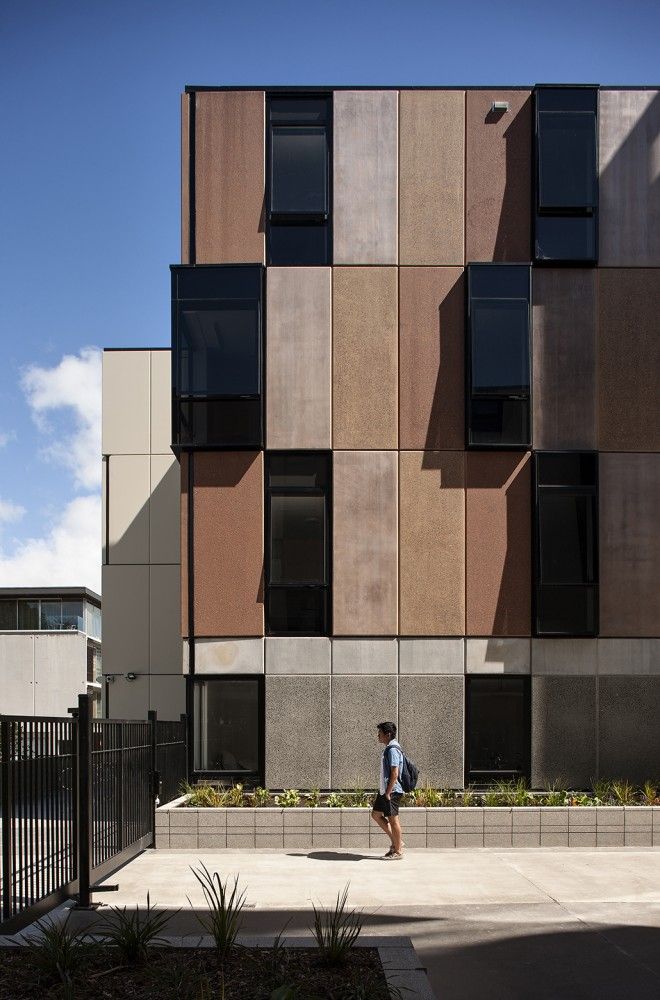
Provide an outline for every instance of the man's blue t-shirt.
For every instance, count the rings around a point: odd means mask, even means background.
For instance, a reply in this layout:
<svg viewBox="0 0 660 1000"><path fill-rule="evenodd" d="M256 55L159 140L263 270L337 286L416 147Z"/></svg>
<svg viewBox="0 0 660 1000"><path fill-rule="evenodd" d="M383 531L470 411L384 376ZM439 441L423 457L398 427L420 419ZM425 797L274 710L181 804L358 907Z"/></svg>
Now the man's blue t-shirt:
<svg viewBox="0 0 660 1000"><path fill-rule="evenodd" d="M392 767L398 767L400 776L403 763L403 754L399 743L393 738L383 750L382 757L380 788L380 793L384 794L390 778L390 772ZM398 778L392 789L392 793L403 793L403 789Z"/></svg>

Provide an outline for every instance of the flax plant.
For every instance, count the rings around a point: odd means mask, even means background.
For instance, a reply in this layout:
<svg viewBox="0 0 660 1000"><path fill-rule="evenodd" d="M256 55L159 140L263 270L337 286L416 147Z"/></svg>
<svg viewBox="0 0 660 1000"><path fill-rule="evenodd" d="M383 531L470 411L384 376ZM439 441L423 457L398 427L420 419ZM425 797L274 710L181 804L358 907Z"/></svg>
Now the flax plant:
<svg viewBox="0 0 660 1000"><path fill-rule="evenodd" d="M361 913L355 910L347 910L346 906L348 898L349 883L347 883L343 891L338 893L334 908L330 910L318 908L313 903L314 915L314 926L312 930L321 954L322 960L331 965L342 964L354 946L361 932L363 923Z"/></svg>
<svg viewBox="0 0 660 1000"><path fill-rule="evenodd" d="M191 867L192 872L201 886L209 912L208 915L197 914L197 918L206 931L214 940L219 961L223 964L229 953L235 946L237 936L242 926L242 911L245 904L246 890L238 891L238 875L234 880L233 889L229 890L229 878L223 882L217 872L211 873L202 862L199 871Z"/></svg>

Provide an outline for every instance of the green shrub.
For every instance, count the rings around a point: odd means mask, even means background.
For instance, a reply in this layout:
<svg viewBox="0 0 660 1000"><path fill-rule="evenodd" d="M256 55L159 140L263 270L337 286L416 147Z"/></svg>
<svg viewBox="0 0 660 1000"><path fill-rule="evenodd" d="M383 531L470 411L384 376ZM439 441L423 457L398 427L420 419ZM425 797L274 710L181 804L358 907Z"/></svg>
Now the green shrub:
<svg viewBox="0 0 660 1000"><path fill-rule="evenodd" d="M637 791L633 785L626 780L620 780L612 782L612 791L615 801L620 805L634 805L637 797Z"/></svg>
<svg viewBox="0 0 660 1000"><path fill-rule="evenodd" d="M275 803L284 808L293 808L300 805L301 797L297 789L286 789L279 795L275 795Z"/></svg>
<svg viewBox="0 0 660 1000"><path fill-rule="evenodd" d="M600 779L592 782L592 790L594 798L598 799L603 804L609 803L612 799L613 795L612 781L604 779Z"/></svg>
<svg viewBox="0 0 660 1000"><path fill-rule="evenodd" d="M236 938L242 925L242 911L245 904L245 890L238 892L238 876L235 877L233 888L230 893L228 888L229 878L223 882L217 872L210 873L202 862L199 871L191 867L191 870L201 886L205 897L208 913L196 913L200 923L215 942L219 961L224 962L230 950L235 946Z"/></svg>
<svg viewBox="0 0 660 1000"><path fill-rule="evenodd" d="M186 807L195 808L216 807L224 805L223 794L215 787L208 784L191 785L186 783L183 787L183 793L187 795Z"/></svg>
<svg viewBox="0 0 660 1000"><path fill-rule="evenodd" d="M341 794L342 793L332 792L326 797L326 806L332 808L340 808L343 804L343 798Z"/></svg>
<svg viewBox="0 0 660 1000"><path fill-rule="evenodd" d="M368 808L371 804L371 798L368 792L361 788L357 788L350 792L346 792L343 798L344 804L351 807Z"/></svg>
<svg viewBox="0 0 660 1000"><path fill-rule="evenodd" d="M307 801L307 805L312 808L316 808L320 806L321 802L321 795L320 790L315 788L309 791L305 796Z"/></svg>
<svg viewBox="0 0 660 1000"><path fill-rule="evenodd" d="M134 911L127 912L127 907L111 907L111 914L108 918L109 923L103 927L103 932L113 946L117 948L124 962L131 964L147 961L148 953L148 945L163 941L161 933L169 921L171 915L166 913L157 915L151 913L150 896L148 892L146 912L141 914L139 904Z"/></svg>
<svg viewBox="0 0 660 1000"><path fill-rule="evenodd" d="M318 908L313 903L314 915L314 926L312 930L323 959L327 964L338 964L343 963L354 946L362 928L362 916L355 910L347 910L346 905L348 897L349 883L347 883L342 893L338 893L334 908L330 910Z"/></svg>
<svg viewBox="0 0 660 1000"><path fill-rule="evenodd" d="M477 801L477 796L472 788L468 787L460 794L459 801L460 805L464 807L470 807L476 805Z"/></svg>
<svg viewBox="0 0 660 1000"><path fill-rule="evenodd" d="M230 807L242 807L244 804L244 789L242 783L236 783L224 792L224 800L223 804Z"/></svg>
<svg viewBox="0 0 660 1000"><path fill-rule="evenodd" d="M267 806L270 800L270 792L266 789L259 786L255 788L253 795L255 807L263 807Z"/></svg>
<svg viewBox="0 0 660 1000"><path fill-rule="evenodd" d="M647 780L642 787L641 792L643 803L647 805L656 805L660 804L660 791L655 781Z"/></svg>
<svg viewBox="0 0 660 1000"><path fill-rule="evenodd" d="M71 979L76 974L89 951L90 946L85 940L88 936L88 931L73 931L68 928L69 915L62 923L55 923L50 919L36 922L36 927L41 937L35 938L21 935L23 941L27 947L29 959L36 969L50 981L61 981L65 992L71 993Z"/></svg>

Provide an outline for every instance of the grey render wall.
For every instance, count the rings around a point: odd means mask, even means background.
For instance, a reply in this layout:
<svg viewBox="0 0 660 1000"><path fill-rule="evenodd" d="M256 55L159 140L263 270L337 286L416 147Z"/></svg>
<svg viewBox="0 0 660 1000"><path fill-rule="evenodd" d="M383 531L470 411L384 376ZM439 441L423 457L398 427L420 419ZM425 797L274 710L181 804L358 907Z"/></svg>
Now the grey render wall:
<svg viewBox="0 0 660 1000"><path fill-rule="evenodd" d="M82 633L15 633L0 633L0 714L66 716L69 708L77 706L77 695L87 692L87 637Z"/></svg>

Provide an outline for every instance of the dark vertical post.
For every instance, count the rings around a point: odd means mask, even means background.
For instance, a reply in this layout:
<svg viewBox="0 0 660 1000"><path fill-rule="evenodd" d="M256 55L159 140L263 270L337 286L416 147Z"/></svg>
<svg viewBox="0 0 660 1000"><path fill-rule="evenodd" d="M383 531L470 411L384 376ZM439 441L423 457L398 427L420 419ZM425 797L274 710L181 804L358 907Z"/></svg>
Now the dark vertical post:
<svg viewBox="0 0 660 1000"><path fill-rule="evenodd" d="M11 723L9 719L0 716L1 795L2 819L2 860L3 880L2 903L2 921L10 919L11 914L11 888L13 881L12 861L13 855L12 773L11 762Z"/></svg>
<svg viewBox="0 0 660 1000"><path fill-rule="evenodd" d="M77 742L78 774L78 870L79 884L78 905L82 907L90 907L91 900L92 826L92 784L91 775L92 765L91 756L92 752L91 737L91 710L90 695L82 694L78 696Z"/></svg>
<svg viewBox="0 0 660 1000"><path fill-rule="evenodd" d="M148 710L148 719L150 726L150 770L149 779L150 801L151 834L152 836L151 847L155 847L155 815L156 807L159 791L159 777L157 765L157 714L156 710Z"/></svg>

